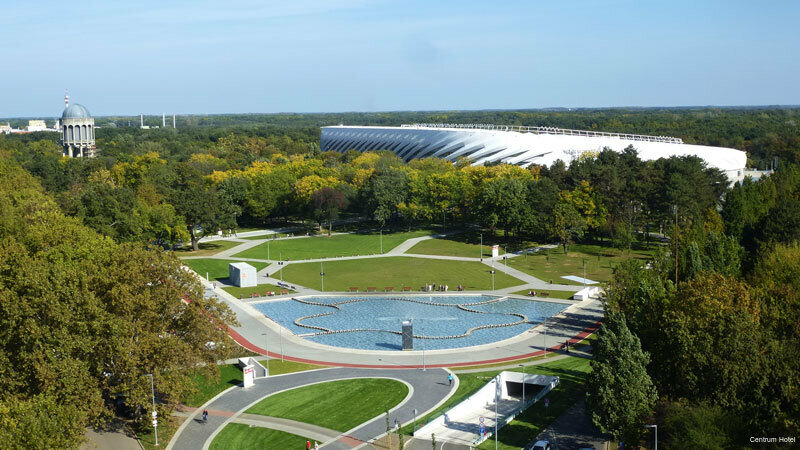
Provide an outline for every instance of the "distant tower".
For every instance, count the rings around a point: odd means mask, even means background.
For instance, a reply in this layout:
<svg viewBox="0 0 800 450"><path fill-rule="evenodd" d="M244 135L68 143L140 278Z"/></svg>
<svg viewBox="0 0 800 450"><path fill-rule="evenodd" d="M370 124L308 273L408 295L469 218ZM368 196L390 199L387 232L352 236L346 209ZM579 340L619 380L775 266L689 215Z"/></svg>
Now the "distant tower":
<svg viewBox="0 0 800 450"><path fill-rule="evenodd" d="M165 117L165 113L162 112L162 128L165 128L166 126Z"/></svg>
<svg viewBox="0 0 800 450"><path fill-rule="evenodd" d="M65 108L61 116L60 125L62 135L61 142L63 155L69 157L94 157L96 153L94 128L94 120L86 108L79 104L69 105L68 91L65 95Z"/></svg>
<svg viewBox="0 0 800 450"><path fill-rule="evenodd" d="M177 128L176 127L176 119L174 113L173 115L173 129Z"/></svg>
<svg viewBox="0 0 800 450"><path fill-rule="evenodd" d="M143 114L140 114L140 128L144 128L143 119Z"/></svg>

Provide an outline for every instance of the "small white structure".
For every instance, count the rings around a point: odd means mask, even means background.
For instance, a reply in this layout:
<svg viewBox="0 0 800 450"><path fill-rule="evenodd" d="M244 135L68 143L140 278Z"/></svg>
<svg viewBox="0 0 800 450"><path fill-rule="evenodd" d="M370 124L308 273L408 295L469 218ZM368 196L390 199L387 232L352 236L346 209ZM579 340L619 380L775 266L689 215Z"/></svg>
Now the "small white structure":
<svg viewBox="0 0 800 450"><path fill-rule="evenodd" d="M499 245L493 245L492 248L492 258L498 258L499 256Z"/></svg>
<svg viewBox="0 0 800 450"><path fill-rule="evenodd" d="M241 367L243 371L243 387L246 388L253 386L256 379L268 377L269 373L265 367L252 357L247 357L243 358L239 358L238 363L239 367Z"/></svg>
<svg viewBox="0 0 800 450"><path fill-rule="evenodd" d="M237 263L229 263L229 280L235 285L239 287L253 287L257 286L257 274L255 267L243 262Z"/></svg>

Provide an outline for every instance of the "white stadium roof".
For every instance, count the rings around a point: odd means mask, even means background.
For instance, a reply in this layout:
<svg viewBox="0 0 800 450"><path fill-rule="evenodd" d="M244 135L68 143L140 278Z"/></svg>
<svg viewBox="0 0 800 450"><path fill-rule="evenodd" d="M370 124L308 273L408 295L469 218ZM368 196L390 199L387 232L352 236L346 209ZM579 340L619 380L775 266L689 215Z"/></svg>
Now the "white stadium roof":
<svg viewBox="0 0 800 450"><path fill-rule="evenodd" d="M476 164L500 162L524 166L533 164L549 166L559 159L568 164L583 152L600 152L604 147L618 152L633 145L642 160L652 160L674 156L694 155L702 159L710 166L724 171L732 183L741 179L746 163L746 153L738 150L727 148L684 144L680 138L572 130L544 127L528 127L485 125L444 124L412 124L399 127L353 126L331 126L322 128L320 147L322 151L346 151L351 149L360 151L387 150L392 151L405 160L428 157L438 157L453 161L462 156L469 157Z"/></svg>

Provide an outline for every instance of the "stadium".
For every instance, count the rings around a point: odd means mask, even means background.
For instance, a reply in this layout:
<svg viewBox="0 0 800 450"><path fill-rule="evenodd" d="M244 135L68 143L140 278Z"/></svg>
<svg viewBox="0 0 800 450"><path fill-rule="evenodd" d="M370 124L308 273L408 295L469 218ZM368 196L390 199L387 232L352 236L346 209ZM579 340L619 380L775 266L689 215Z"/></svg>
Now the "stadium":
<svg viewBox="0 0 800 450"><path fill-rule="evenodd" d="M564 129L548 127L531 127L473 124L411 124L398 127L361 126L330 126L321 128L320 150L344 152L350 149L360 151L383 150L392 151L406 161L419 158L436 157L454 161L461 157L470 158L476 166L488 163L505 163L523 166L536 165L549 166L559 159L567 164L585 152L599 152L606 147L617 152L633 145L642 160L653 160L675 156L696 156L704 160L708 166L722 170L732 184L743 179L746 162L746 153L735 149L686 144L679 138Z"/></svg>

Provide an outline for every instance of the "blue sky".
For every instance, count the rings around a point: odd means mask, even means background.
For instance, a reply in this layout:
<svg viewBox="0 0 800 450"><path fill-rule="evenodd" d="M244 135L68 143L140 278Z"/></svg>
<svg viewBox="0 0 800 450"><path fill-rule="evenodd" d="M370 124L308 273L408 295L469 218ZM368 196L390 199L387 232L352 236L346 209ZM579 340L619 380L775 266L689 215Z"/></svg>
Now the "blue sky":
<svg viewBox="0 0 800 450"><path fill-rule="evenodd" d="M399 1L363 0L219 1L4 1L0 15L0 81L0 117L57 116L63 107L64 89L68 87L72 101L84 104L95 115L124 114L360 111L567 107L800 104L800 52L800 2L694 1Z"/></svg>

